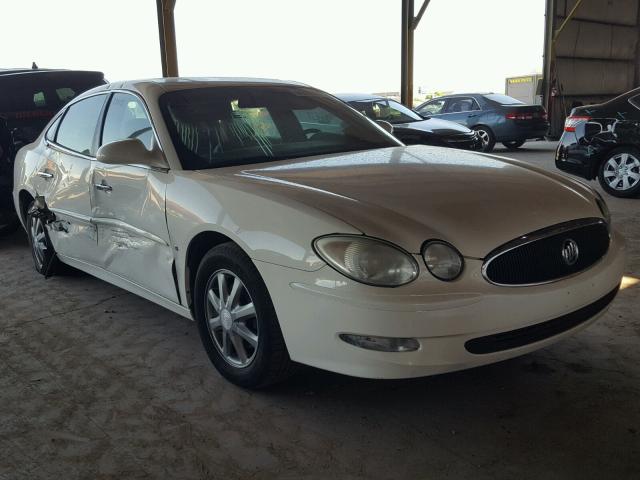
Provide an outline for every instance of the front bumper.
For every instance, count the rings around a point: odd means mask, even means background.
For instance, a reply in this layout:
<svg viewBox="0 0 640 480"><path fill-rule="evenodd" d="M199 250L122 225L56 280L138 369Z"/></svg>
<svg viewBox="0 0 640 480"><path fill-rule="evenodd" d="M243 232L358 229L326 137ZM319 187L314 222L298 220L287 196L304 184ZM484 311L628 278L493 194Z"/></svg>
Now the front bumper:
<svg viewBox="0 0 640 480"><path fill-rule="evenodd" d="M570 314L591 305L614 290L620 282L624 265L624 240L614 231L609 251L605 257L589 269L573 277L549 284L529 287L501 287L489 284L481 275L481 260L467 259L463 275L453 283L440 282L429 275L420 257L421 276L411 284L392 289L377 288L359 284L347 279L327 266L311 273L257 261L257 266L269 289L290 355L294 361L331 371L365 378L409 378L459 370L500 361L536 350L574 333L590 324L606 310L605 306L586 319L541 339L536 338L522 345L485 353L471 353L468 342L481 338L535 326ZM420 347L417 351L393 353L367 350L346 343L339 338L340 333L418 339Z"/></svg>

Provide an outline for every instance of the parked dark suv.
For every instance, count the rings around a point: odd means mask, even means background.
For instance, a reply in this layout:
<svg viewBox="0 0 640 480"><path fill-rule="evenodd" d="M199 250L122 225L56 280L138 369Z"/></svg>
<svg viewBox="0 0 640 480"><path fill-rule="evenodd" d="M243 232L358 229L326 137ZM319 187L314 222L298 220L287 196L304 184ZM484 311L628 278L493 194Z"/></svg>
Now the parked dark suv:
<svg viewBox="0 0 640 480"><path fill-rule="evenodd" d="M555 163L558 169L592 180L597 177L603 189L611 195L619 197L636 197L640 195L640 87L604 103L574 108L565 122L564 131L556 151Z"/></svg>
<svg viewBox="0 0 640 480"><path fill-rule="evenodd" d="M13 162L15 154L20 147L35 140L49 121L66 103L79 94L91 88L106 83L102 72L34 69L0 69L0 234L10 232L18 226L12 199L13 175Z"/></svg>
<svg viewBox="0 0 640 480"><path fill-rule="evenodd" d="M549 127L546 110L541 105L528 105L507 95L492 93L474 93L449 95L435 98L420 105L415 109L420 115L449 120L466 126L477 131L482 141L482 150L488 153L492 150L496 142L500 142L509 149L516 149L523 145L527 139L535 139L545 137Z"/></svg>

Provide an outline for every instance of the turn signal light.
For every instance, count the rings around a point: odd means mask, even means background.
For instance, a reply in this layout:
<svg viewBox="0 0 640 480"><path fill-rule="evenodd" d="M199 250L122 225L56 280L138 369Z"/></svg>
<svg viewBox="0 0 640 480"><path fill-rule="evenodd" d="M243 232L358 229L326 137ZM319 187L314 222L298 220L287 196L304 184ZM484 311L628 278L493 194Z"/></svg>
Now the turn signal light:
<svg viewBox="0 0 640 480"><path fill-rule="evenodd" d="M592 118L589 116L570 116L565 119L564 131L569 132L575 132L576 128L579 124L588 122Z"/></svg>

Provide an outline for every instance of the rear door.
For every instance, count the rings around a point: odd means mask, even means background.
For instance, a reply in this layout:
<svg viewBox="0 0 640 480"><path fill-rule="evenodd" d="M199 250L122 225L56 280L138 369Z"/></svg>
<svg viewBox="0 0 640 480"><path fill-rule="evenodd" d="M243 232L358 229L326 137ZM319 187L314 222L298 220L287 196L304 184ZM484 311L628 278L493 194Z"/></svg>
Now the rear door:
<svg viewBox="0 0 640 480"><path fill-rule="evenodd" d="M108 165L97 161L93 173L91 194L92 198L92 220L98 230L99 266L116 275L176 303L178 299L173 274L174 257L165 217L165 195L170 173L136 164L136 159L132 158L130 165ZM144 102L135 95L117 91L110 99L105 116L100 141L101 145L125 139L139 139L148 150L159 148Z"/></svg>
<svg viewBox="0 0 640 480"><path fill-rule="evenodd" d="M467 126L474 126L480 114L480 107L477 101L472 97L455 97L453 98L449 98L443 111L443 114L439 117L445 120L452 121Z"/></svg>
<svg viewBox="0 0 640 480"><path fill-rule="evenodd" d="M49 233L56 252L61 255L91 263L95 262L97 239L95 226L91 223L91 175L97 147L96 138L97 126L107 95L101 94L80 100L69 107L48 134L46 149L36 173L34 185L38 195L44 195L48 208L57 216Z"/></svg>

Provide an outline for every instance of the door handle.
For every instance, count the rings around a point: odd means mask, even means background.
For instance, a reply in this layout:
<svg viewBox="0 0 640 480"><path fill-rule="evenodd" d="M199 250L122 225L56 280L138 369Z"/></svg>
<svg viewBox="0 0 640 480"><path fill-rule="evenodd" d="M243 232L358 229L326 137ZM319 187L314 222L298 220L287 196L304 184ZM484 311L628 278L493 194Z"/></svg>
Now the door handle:
<svg viewBox="0 0 640 480"><path fill-rule="evenodd" d="M54 175L45 170L41 171L37 171L36 175L45 179L50 179L54 177Z"/></svg>
<svg viewBox="0 0 640 480"><path fill-rule="evenodd" d="M468 118L473 118L479 116L476 114L472 114L468 115Z"/></svg>
<svg viewBox="0 0 640 480"><path fill-rule="evenodd" d="M110 185L103 183L99 184L94 184L94 187L98 190L107 192L111 192L113 189Z"/></svg>

